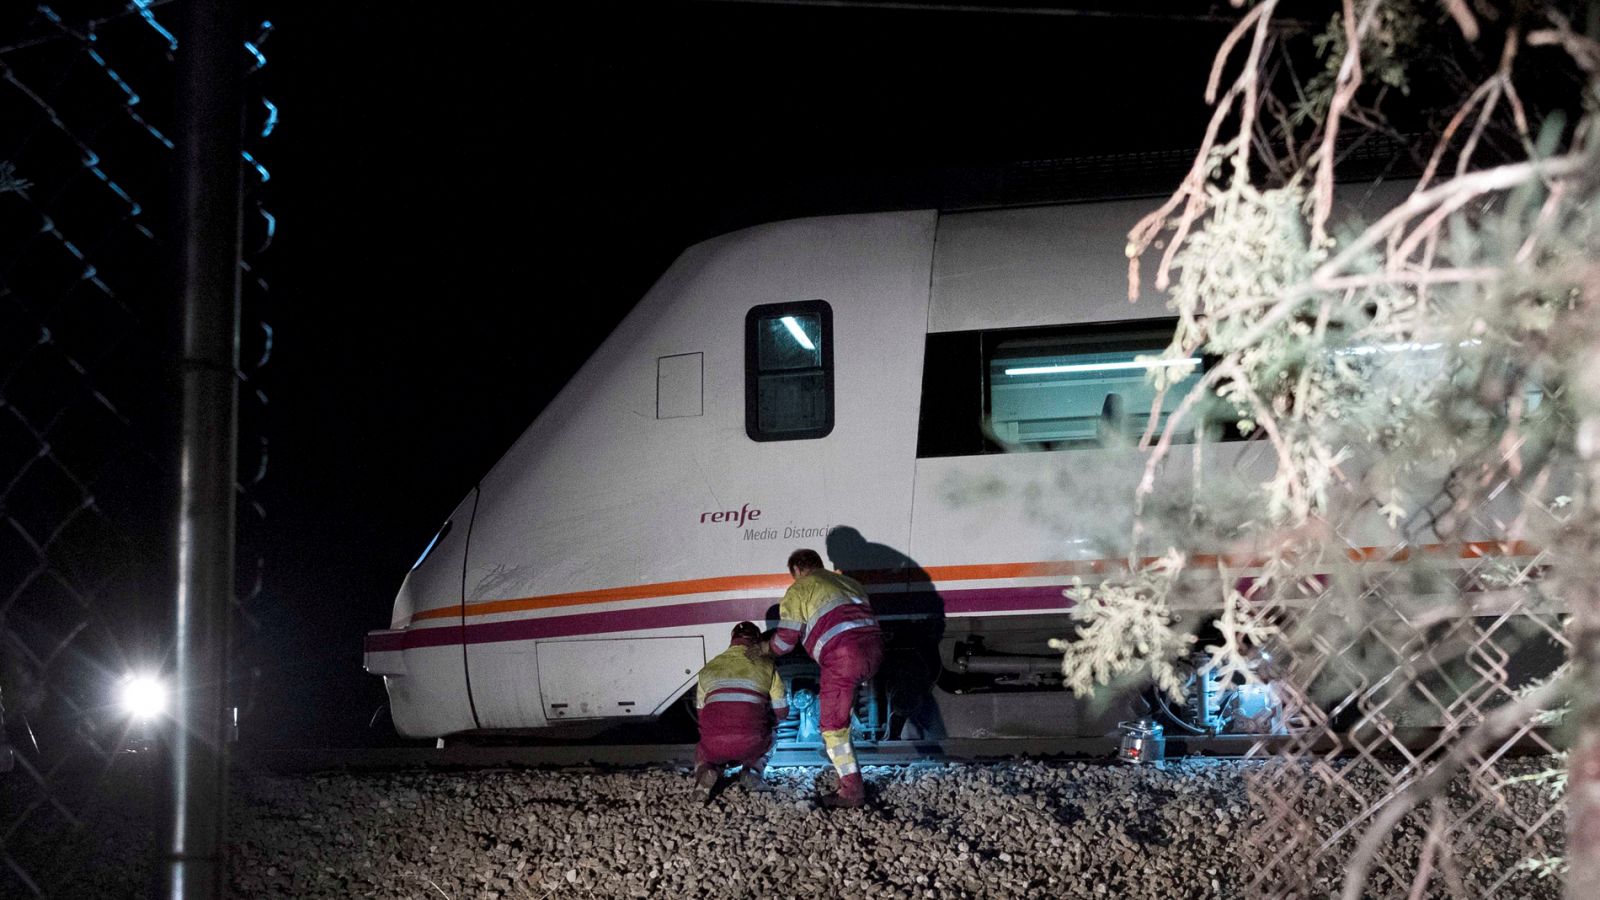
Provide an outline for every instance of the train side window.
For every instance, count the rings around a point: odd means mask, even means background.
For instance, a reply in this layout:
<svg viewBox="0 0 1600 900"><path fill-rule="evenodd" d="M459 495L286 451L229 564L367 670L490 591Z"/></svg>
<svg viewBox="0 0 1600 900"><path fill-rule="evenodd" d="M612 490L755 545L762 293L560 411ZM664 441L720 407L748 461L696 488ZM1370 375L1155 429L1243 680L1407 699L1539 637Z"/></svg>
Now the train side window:
<svg viewBox="0 0 1600 900"><path fill-rule="evenodd" d="M982 455L1016 449L1050 450L1123 445L1137 441L1149 425L1156 392L1147 379L1153 360L1171 341L1175 320L1163 319L1116 323L936 333L927 335L917 453L919 458ZM1174 440L1194 441L1196 427L1202 427L1211 439L1236 440L1241 438L1232 409L1216 398L1195 408ZM1166 391L1156 423L1158 431L1202 376L1207 361L1197 360L1191 373Z"/></svg>
<svg viewBox="0 0 1600 900"><path fill-rule="evenodd" d="M746 383L746 430L750 438L757 441L777 441L821 438L833 429L833 364L831 307L821 299L808 301L757 306L747 312L745 333Z"/></svg>
<svg viewBox="0 0 1600 900"><path fill-rule="evenodd" d="M917 451L918 458L969 456L1004 450L987 435L982 427L984 412L983 333L976 331L931 333L926 338Z"/></svg>
<svg viewBox="0 0 1600 900"><path fill-rule="evenodd" d="M1155 358L1170 340L1171 330L1112 331L1050 330L1019 334L991 333L986 344L987 414L992 437L1006 446L1043 449L1137 441L1150 426L1153 413L1157 431L1202 377L1202 359L1164 360ZM1157 393L1149 378L1152 368L1186 365L1191 372L1167 389L1159 410L1152 410ZM1193 425L1189 422L1175 438L1181 442L1193 440Z"/></svg>

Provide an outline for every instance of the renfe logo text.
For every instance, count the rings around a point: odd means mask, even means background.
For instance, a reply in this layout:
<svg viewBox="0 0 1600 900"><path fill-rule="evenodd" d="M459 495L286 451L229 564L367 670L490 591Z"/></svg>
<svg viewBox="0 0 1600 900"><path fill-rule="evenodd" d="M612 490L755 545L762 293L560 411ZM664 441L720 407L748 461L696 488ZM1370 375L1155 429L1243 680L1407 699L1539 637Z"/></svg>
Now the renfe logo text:
<svg viewBox="0 0 1600 900"><path fill-rule="evenodd" d="M700 516L700 523L729 523L741 528L747 522L752 522L760 518L762 512L758 509L750 509L747 503L737 510L706 512Z"/></svg>

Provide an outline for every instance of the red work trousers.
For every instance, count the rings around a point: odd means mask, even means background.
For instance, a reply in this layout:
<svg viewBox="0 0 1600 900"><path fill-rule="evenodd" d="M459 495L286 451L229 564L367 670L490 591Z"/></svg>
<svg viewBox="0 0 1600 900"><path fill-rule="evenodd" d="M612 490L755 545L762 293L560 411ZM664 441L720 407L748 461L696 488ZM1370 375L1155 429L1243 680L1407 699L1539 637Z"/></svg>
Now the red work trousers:
<svg viewBox="0 0 1600 900"><path fill-rule="evenodd" d="M831 731L850 727L857 685L874 676L880 665L883 653L880 634L875 630L861 629L836 636L826 649L826 660L821 663L819 694L819 723L821 731Z"/></svg>
<svg viewBox="0 0 1600 900"><path fill-rule="evenodd" d="M772 746L771 716L766 706L739 702L708 703L700 713L701 738L696 750L696 765L713 767L737 765L760 769Z"/></svg>

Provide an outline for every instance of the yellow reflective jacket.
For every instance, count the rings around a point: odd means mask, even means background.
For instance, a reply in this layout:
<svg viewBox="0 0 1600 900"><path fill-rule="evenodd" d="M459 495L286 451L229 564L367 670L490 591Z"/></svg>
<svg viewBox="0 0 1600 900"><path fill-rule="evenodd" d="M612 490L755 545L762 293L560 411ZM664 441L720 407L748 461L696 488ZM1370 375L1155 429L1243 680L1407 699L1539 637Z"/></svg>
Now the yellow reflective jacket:
<svg viewBox="0 0 1600 900"><path fill-rule="evenodd" d="M822 664L826 647L833 638L846 631L865 628L876 634L878 625L862 585L848 577L831 571L815 570L797 579L790 587L780 602L778 623L771 642L773 652L780 655L802 644L815 661Z"/></svg>
<svg viewBox="0 0 1600 900"><path fill-rule="evenodd" d="M748 642L738 641L709 661L699 673L696 700L696 708L704 708L708 703L725 702L752 703L770 707L780 721L787 716L786 699L782 680L770 659L750 659L747 655Z"/></svg>

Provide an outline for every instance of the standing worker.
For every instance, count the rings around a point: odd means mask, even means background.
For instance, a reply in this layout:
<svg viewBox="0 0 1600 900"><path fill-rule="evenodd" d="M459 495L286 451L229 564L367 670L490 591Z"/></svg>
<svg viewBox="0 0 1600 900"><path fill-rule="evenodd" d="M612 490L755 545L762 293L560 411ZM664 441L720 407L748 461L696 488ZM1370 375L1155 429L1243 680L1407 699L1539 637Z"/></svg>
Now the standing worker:
<svg viewBox="0 0 1600 900"><path fill-rule="evenodd" d="M741 765L740 783L750 790L766 790L762 775L773 745L773 723L787 718L787 703L782 681L771 659L747 652L761 642L761 630L752 622L742 622L734 627L729 648L708 662L699 674L696 698L701 738L696 750L695 785L707 798L727 765Z"/></svg>
<svg viewBox="0 0 1600 900"><path fill-rule="evenodd" d="M823 807L860 807L865 801L864 785L851 740L851 724L857 686L877 673L883 654L881 634L862 585L850 578L824 569L820 555L812 549L799 549L789 556L788 571L794 580L779 604L780 621L769 642L752 650L752 655L783 655L801 644L820 667L820 725L827 753L840 778L837 792L820 798Z"/></svg>

